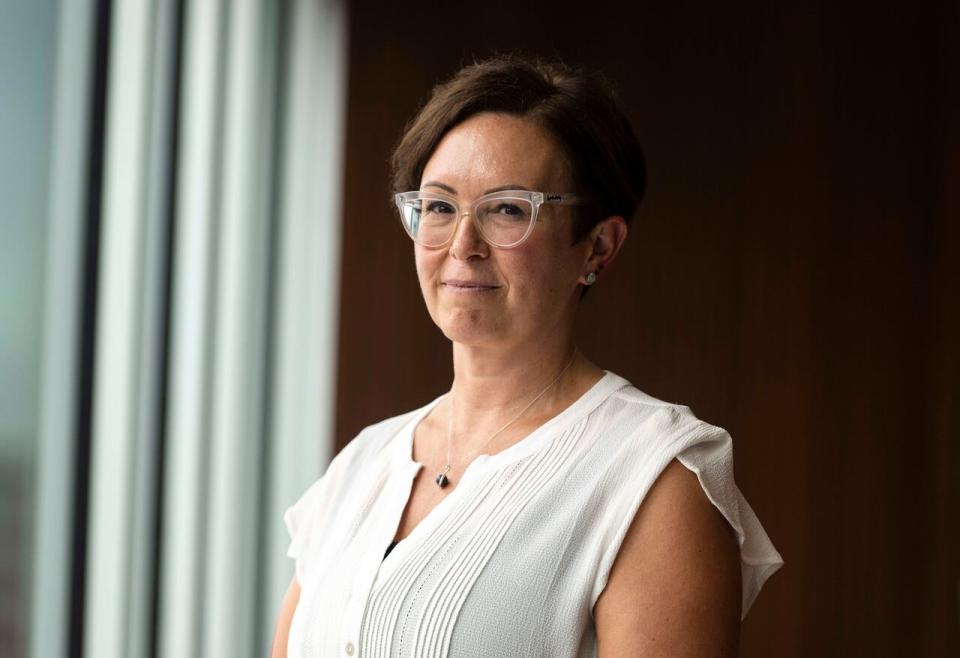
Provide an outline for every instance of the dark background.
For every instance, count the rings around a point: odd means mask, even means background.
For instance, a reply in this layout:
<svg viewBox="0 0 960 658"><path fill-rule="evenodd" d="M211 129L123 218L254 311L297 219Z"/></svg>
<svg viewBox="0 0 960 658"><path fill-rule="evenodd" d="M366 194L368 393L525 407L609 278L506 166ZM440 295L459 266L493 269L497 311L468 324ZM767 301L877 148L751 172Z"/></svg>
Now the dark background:
<svg viewBox="0 0 960 658"><path fill-rule="evenodd" d="M338 449L368 423L420 406L449 388L451 349L423 308L413 266L412 246L388 204L387 158L398 136L433 86L467 62L499 51L551 56L604 71L617 84L648 157L651 186L624 250L582 305L581 347L594 361L656 397L689 405L699 417L729 430L735 439L737 481L786 563L771 579L744 622L743 656L960 656L957 411L960 187L960 23L957 4L817 2L748 4L664 2L623 7L609 0L571 6L543 3L386 4L352 1L337 418Z"/></svg>

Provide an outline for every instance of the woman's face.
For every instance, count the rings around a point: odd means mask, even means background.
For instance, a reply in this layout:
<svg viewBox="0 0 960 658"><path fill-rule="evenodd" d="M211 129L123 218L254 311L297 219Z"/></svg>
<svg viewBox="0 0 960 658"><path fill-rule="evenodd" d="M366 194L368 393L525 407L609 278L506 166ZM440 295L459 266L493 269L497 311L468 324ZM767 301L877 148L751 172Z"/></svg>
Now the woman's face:
<svg viewBox="0 0 960 658"><path fill-rule="evenodd" d="M507 347L544 339L571 329L579 295L578 280L585 272L589 240L571 246L575 207L542 204L535 227L525 242L507 250L488 245L479 234L471 214L463 217L452 240L440 248L415 247L416 268L424 299L431 317L450 340L467 345ZM530 121L510 115L487 113L473 116L446 133L422 172L421 191L447 191L458 199L462 211L468 211L474 200L497 187L557 193L573 192L567 161L551 134Z"/></svg>

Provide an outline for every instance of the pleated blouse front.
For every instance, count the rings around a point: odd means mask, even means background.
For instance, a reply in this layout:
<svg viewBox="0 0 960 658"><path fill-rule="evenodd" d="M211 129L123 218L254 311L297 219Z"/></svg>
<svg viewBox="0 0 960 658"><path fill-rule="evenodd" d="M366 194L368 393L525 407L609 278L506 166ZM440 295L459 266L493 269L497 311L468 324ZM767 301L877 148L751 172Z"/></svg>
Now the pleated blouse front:
<svg viewBox="0 0 960 658"><path fill-rule="evenodd" d="M287 644L290 658L345 656L371 658L441 657L596 656L592 611L632 517L659 473L675 457L697 474L708 496L734 527L741 545L744 616L765 581L783 562L733 480L731 439L724 429L699 421L686 406L669 404L648 396L609 371L573 405L514 445L494 455L480 455L468 467L456 488L403 540L384 555L392 541L421 464L412 460L413 429L440 398L415 411L368 427L333 459L326 472L283 516L291 536L290 551L301 592Z"/></svg>

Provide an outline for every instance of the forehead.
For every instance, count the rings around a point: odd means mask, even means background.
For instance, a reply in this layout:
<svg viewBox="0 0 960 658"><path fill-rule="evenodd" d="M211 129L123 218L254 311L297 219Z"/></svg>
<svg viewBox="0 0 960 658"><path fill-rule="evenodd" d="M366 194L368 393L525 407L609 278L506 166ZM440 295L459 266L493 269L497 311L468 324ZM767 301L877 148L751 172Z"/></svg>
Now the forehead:
<svg viewBox="0 0 960 658"><path fill-rule="evenodd" d="M458 194L465 195L481 194L488 189L505 185L518 185L532 190L549 191L566 191L569 167L561 147L551 133L529 119L503 114L484 113L473 116L451 129L440 142L425 166L421 181L421 187L433 182L439 182L456 189Z"/></svg>

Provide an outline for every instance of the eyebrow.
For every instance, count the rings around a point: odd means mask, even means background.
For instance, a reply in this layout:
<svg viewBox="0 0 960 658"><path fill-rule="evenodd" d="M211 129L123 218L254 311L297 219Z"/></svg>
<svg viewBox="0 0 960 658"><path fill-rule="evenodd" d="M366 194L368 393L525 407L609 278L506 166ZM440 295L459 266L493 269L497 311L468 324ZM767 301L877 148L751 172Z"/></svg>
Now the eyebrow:
<svg viewBox="0 0 960 658"><path fill-rule="evenodd" d="M483 195L506 190L522 190L529 191L528 187L518 184L507 184L488 189L483 193ZM424 187L437 187L446 191L453 195L457 195L455 188L443 183L435 181L428 181L421 186Z"/></svg>

